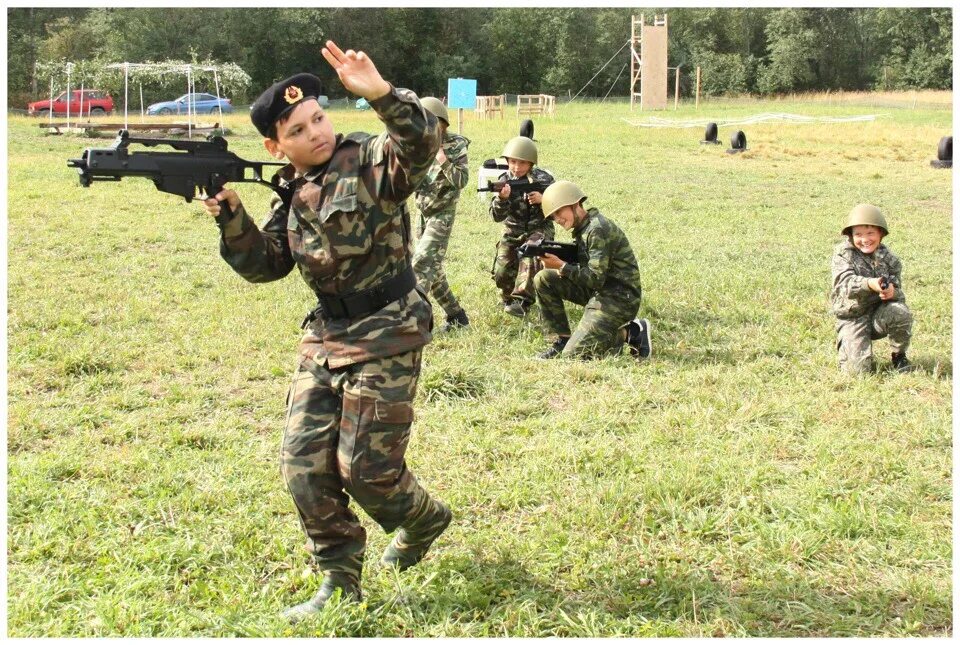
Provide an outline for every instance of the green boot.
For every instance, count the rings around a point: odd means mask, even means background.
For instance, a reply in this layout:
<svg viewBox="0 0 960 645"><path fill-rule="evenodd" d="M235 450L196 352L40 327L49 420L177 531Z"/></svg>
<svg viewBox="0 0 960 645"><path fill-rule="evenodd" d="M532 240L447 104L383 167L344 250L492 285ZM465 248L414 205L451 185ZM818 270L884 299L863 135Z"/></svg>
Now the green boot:
<svg viewBox="0 0 960 645"><path fill-rule="evenodd" d="M438 508L428 522L418 522L416 527L409 529L401 528L383 553L381 563L386 566L395 567L400 571L404 571L420 562L432 544L443 532L448 526L452 519L452 512L441 502L435 502Z"/></svg>
<svg viewBox="0 0 960 645"><path fill-rule="evenodd" d="M282 612L282 616L292 623L296 623L320 612L326 603L338 589L341 590L341 601L359 601L361 597L359 582L357 578L349 574L340 572L326 572L319 590L311 600L288 608Z"/></svg>

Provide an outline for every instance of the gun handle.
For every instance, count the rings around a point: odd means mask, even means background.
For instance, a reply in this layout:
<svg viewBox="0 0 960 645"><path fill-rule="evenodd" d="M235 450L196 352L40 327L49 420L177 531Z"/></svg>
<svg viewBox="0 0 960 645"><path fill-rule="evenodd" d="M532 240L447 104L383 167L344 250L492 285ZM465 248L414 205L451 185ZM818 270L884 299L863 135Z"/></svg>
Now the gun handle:
<svg viewBox="0 0 960 645"><path fill-rule="evenodd" d="M233 212L226 200L218 201L220 208L220 212L215 219L216 223L223 229L233 217Z"/></svg>

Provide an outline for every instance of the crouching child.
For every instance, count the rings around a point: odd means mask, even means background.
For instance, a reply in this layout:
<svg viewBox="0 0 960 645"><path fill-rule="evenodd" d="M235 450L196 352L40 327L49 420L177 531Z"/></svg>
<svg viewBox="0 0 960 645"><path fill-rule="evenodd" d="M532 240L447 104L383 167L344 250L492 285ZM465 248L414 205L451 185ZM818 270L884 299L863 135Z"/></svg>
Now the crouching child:
<svg viewBox="0 0 960 645"><path fill-rule="evenodd" d="M578 248L578 263L568 263L551 254L543 255L544 270L535 275L534 285L547 335L553 337L553 343L537 357L545 359L561 356L588 359L619 353L626 341L635 357L648 358L651 353L649 320L636 318L641 300L641 287L638 264L627 237L617 225L594 208L584 209L583 204L587 197L579 187L568 181L559 181L549 186L543 194L542 205L544 216L572 232ZM571 332L563 301L568 301L586 307L576 331Z"/></svg>
<svg viewBox="0 0 960 645"><path fill-rule="evenodd" d="M848 239L836 246L832 260L832 311L837 319L836 328L840 370L853 374L871 372L874 368L872 341L889 336L893 368L898 371L906 371L911 367L906 354L911 340L913 316L906 304L901 280L902 262L881 242L888 233L887 221L880 209L870 204L859 204L852 209L841 233Z"/></svg>

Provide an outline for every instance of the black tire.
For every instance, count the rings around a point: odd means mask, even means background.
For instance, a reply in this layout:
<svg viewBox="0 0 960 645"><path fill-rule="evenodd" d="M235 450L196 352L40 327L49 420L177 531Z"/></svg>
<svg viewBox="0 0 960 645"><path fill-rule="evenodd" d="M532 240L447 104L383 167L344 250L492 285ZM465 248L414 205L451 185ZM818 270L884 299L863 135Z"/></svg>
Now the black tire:
<svg viewBox="0 0 960 645"><path fill-rule="evenodd" d="M94 107L89 110L89 114L92 116L102 116L106 113L104 109L101 107Z"/></svg>
<svg viewBox="0 0 960 645"><path fill-rule="evenodd" d="M49 118L50 114L50 110L48 109L41 109L37 111L37 116L40 118Z"/></svg>
<svg viewBox="0 0 960 645"><path fill-rule="evenodd" d="M746 138L744 132L737 130L731 137L731 148L735 150L742 150L746 149Z"/></svg>
<svg viewBox="0 0 960 645"><path fill-rule="evenodd" d="M169 108L162 108L157 111L158 115L168 115L172 114L172 110Z"/></svg>
<svg viewBox="0 0 960 645"><path fill-rule="evenodd" d="M718 128L716 123L711 122L707 124L705 131L704 137L705 141L710 142L714 142L717 140L718 132Z"/></svg>
<svg viewBox="0 0 960 645"><path fill-rule="evenodd" d="M939 143L938 150L938 160L945 161L952 161L952 136L945 137L942 137Z"/></svg>
<svg viewBox="0 0 960 645"><path fill-rule="evenodd" d="M534 126L533 121L529 119L526 119L521 123L519 131L519 135L532 139L534 138Z"/></svg>
<svg viewBox="0 0 960 645"><path fill-rule="evenodd" d="M214 107L210 109L209 114L213 115L218 113L218 108L216 107Z"/></svg>

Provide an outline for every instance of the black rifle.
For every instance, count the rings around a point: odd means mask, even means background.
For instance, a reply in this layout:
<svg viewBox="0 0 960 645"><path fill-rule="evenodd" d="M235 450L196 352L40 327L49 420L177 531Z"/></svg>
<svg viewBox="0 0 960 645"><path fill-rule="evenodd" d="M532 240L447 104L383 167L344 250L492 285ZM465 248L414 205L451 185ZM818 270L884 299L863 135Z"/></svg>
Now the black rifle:
<svg viewBox="0 0 960 645"><path fill-rule="evenodd" d="M542 193L550 185L540 182L531 182L526 179L516 179L512 180L488 181L487 187L483 188L478 188L477 192L498 192L506 185L511 186L511 196L515 194L524 195L533 192L538 192Z"/></svg>
<svg viewBox="0 0 960 645"><path fill-rule="evenodd" d="M551 254L568 263L574 264L578 264L578 248L576 243L565 243L538 238L528 240L519 246L518 253L520 257L541 257L547 254Z"/></svg>
<svg viewBox="0 0 960 645"><path fill-rule="evenodd" d="M880 276L879 281L880 279L879 285L880 283L881 290L886 290L888 286L892 286L896 287L897 286L893 278L889 276Z"/></svg>
<svg viewBox="0 0 960 645"><path fill-rule="evenodd" d="M293 189L263 179L264 166L284 166L284 163L247 161L228 151L226 139L214 135L203 141L190 141L171 139L130 138L128 130L120 130L117 138L110 148L87 148L81 158L68 160L68 167L77 167L81 186L87 187L94 181L119 181L124 177L146 177L152 179L158 190L182 196L189 202L201 191L209 197L215 197L227 182L240 182L257 183L268 186L280 196L285 206L289 208L293 194ZM166 145L183 152L130 152L128 148L131 143L149 146ZM223 227L233 215L226 201L220 201L221 212L215 220Z"/></svg>

